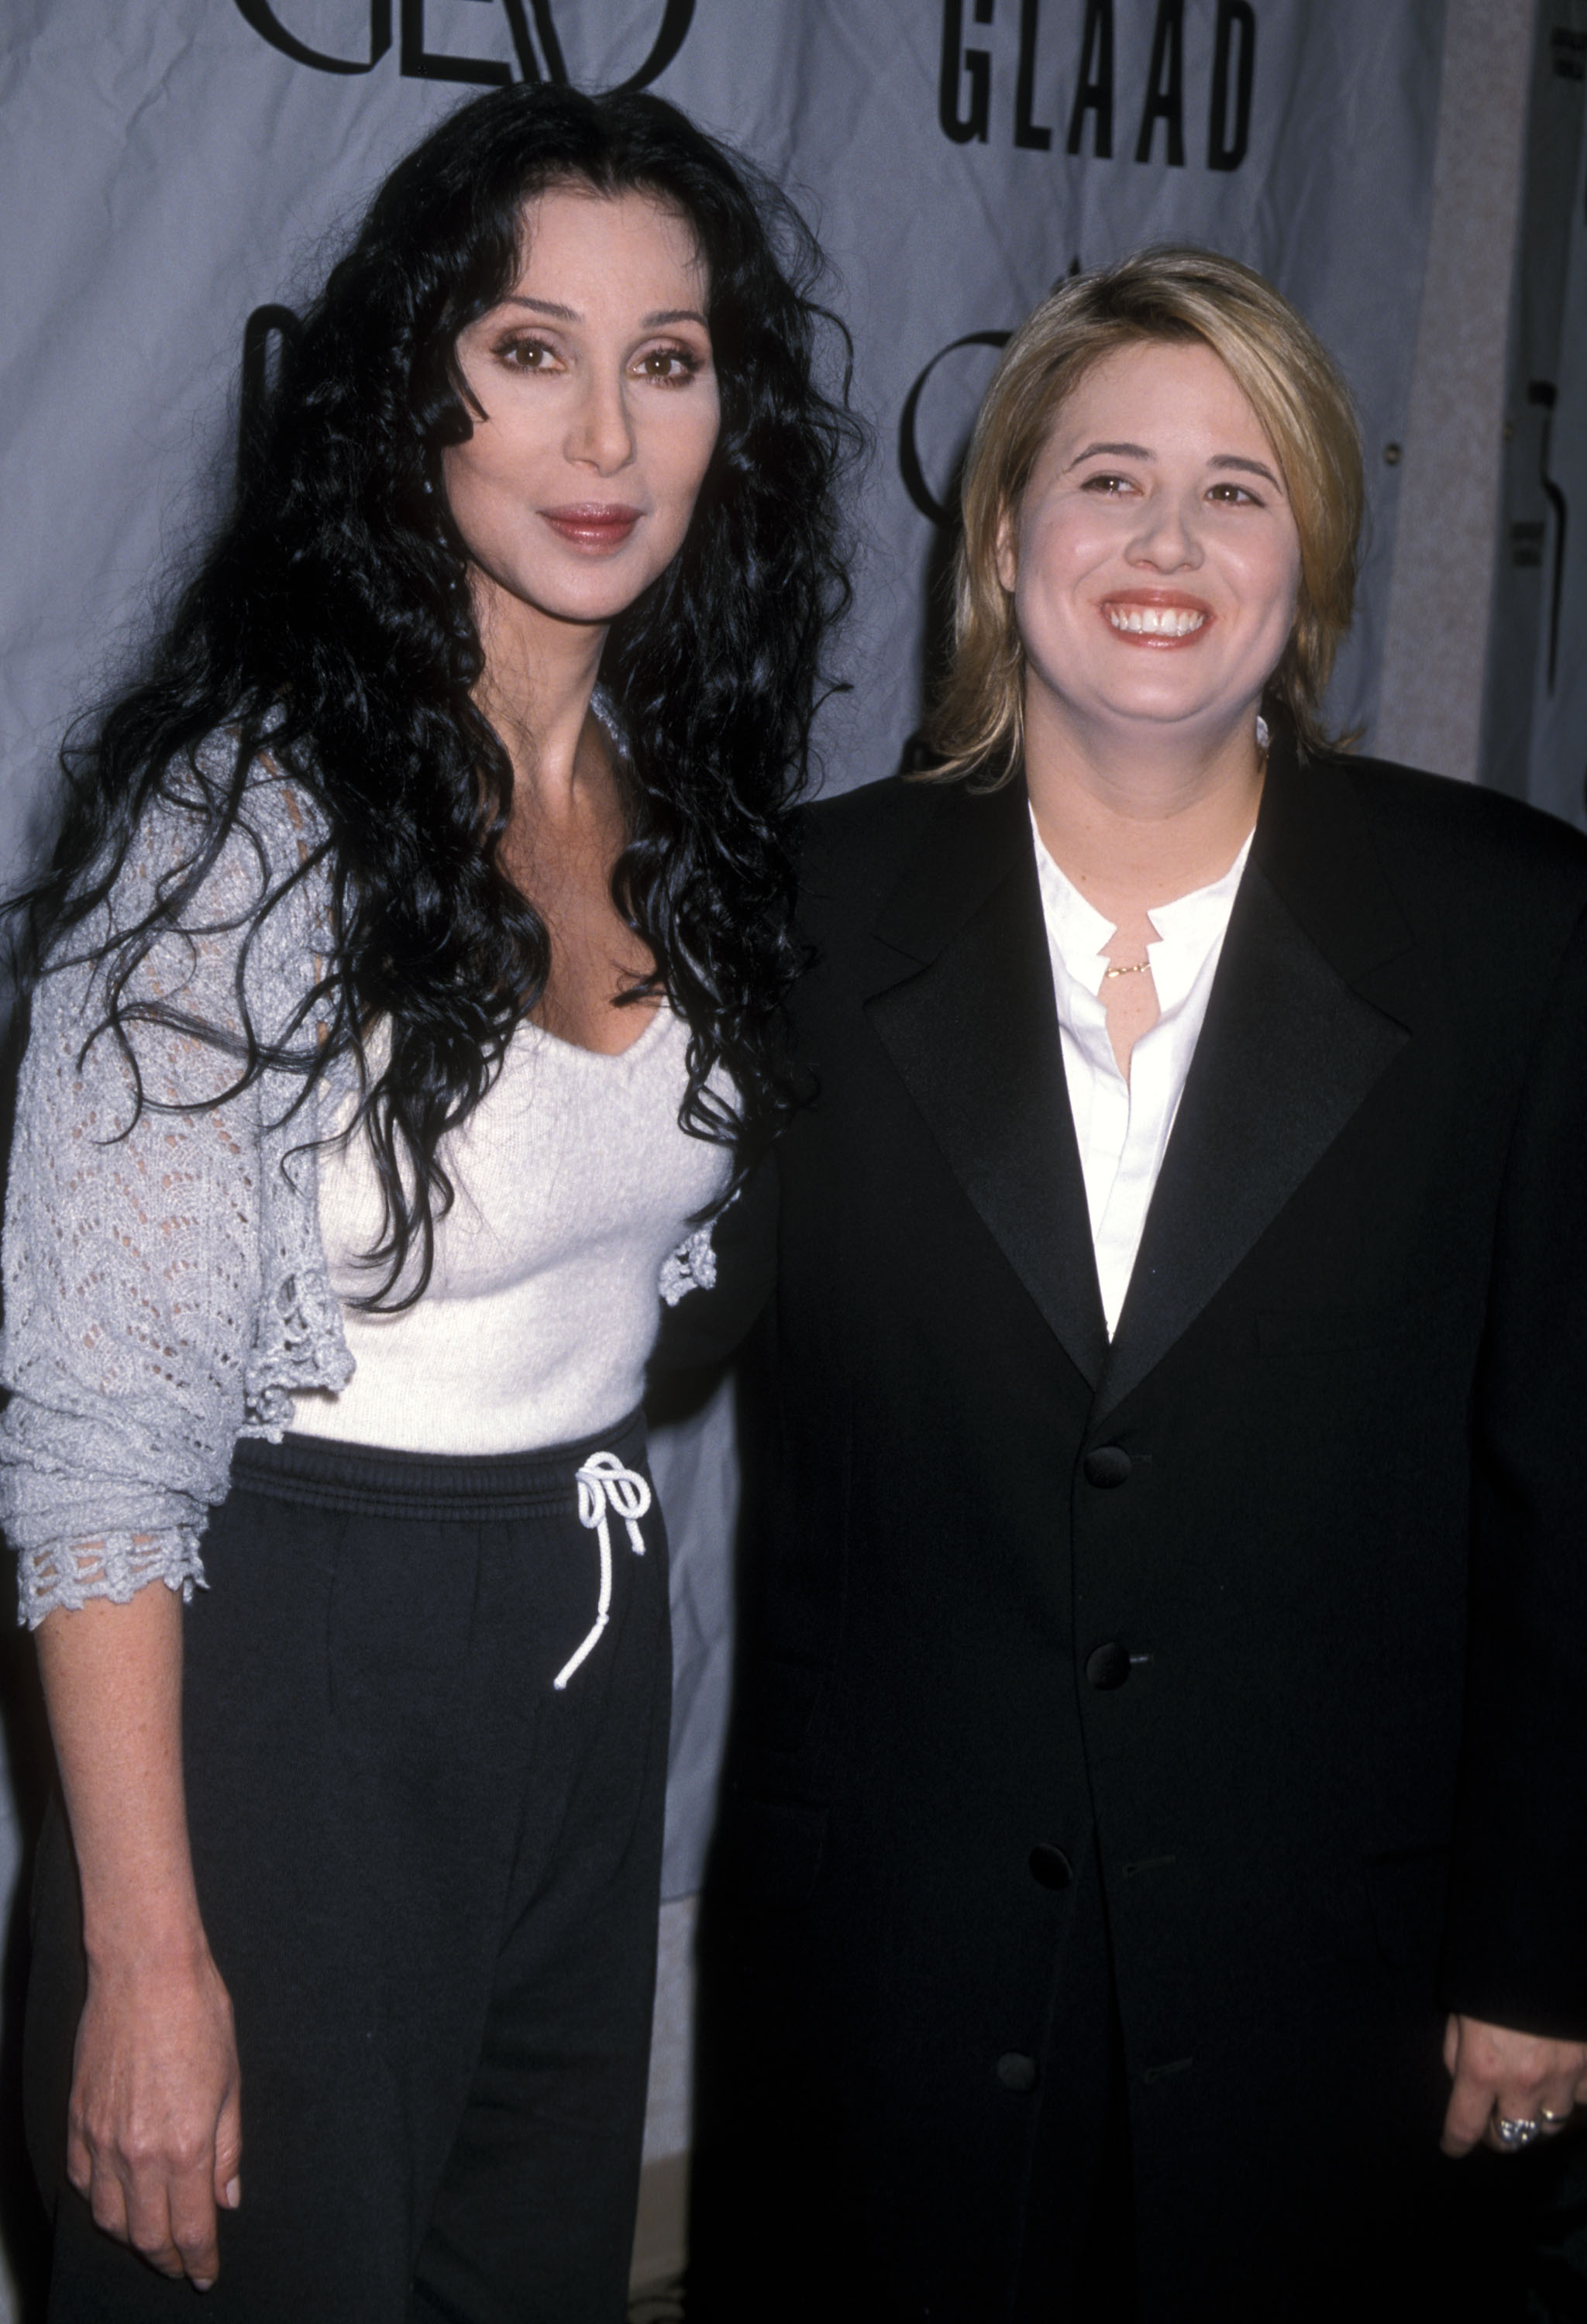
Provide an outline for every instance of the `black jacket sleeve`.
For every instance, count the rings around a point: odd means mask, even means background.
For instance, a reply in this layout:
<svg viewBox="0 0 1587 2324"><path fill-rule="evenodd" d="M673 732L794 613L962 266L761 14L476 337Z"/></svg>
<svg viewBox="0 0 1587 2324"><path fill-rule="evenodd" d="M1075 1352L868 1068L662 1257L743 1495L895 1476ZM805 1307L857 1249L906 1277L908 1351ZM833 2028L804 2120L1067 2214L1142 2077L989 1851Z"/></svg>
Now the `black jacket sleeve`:
<svg viewBox="0 0 1587 2324"><path fill-rule="evenodd" d="M1527 1072L1498 1221L1487 1334L1472 1410L1472 1542L1467 1700L1444 1945L1444 1997L1448 2006L1489 2022L1558 2038L1587 2039L1587 924L1577 925Z"/></svg>

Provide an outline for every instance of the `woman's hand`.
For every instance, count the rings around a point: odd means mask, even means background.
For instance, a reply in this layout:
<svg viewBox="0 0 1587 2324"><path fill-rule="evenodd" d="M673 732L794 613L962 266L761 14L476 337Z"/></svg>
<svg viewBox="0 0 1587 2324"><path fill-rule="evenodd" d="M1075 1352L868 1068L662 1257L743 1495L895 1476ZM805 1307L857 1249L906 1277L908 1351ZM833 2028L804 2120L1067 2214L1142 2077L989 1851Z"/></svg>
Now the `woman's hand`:
<svg viewBox="0 0 1587 2324"><path fill-rule="evenodd" d="M208 2290L218 2273L217 2209L235 2207L240 2200L240 2080L229 1996L208 1950L180 1962L90 1968L88 1997L78 2028L69 2119L67 2169L71 2184L89 2201L97 2226L132 2246L162 2273Z"/></svg>
<svg viewBox="0 0 1587 2324"><path fill-rule="evenodd" d="M1442 2142L1445 2153L1463 2155L1481 2141L1506 2153L1563 2129L1576 2105L1587 2102L1587 2044L1535 2036L1460 2015L1451 2015L1446 2029L1444 2061L1453 2082ZM1501 2125L1511 2125L1511 2136L1501 2135Z"/></svg>
<svg viewBox="0 0 1587 2324"><path fill-rule="evenodd" d="M162 2272L206 2288L217 2273L217 2209L240 2200L239 2072L230 2000L205 1936L193 1873L185 1810L181 1738L182 1603L161 1582L152 1582L124 1605L96 1598L78 1611L52 1611L38 1631L41 1666L80 1877L88 1990L78 2033L69 2121L67 2173L103 2229L132 2245Z"/></svg>

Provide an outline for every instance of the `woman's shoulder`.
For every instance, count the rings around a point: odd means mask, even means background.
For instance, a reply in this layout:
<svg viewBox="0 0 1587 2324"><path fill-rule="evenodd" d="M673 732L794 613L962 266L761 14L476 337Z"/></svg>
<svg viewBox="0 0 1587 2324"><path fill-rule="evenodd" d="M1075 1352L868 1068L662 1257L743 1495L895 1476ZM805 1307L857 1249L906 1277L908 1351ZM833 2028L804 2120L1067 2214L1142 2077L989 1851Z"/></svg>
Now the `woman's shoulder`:
<svg viewBox="0 0 1587 2324"><path fill-rule="evenodd" d="M955 789L901 773L821 797L799 810L799 852L802 882L807 890L835 894L869 890L880 872L896 872L909 850L954 801Z"/></svg>
<svg viewBox="0 0 1587 2324"><path fill-rule="evenodd" d="M258 1024L289 1023L331 945L331 885L327 862L328 829L312 782L263 742L248 748L239 729L224 726L166 761L115 849L87 868L81 905L48 942L38 982L57 1015L104 1011L111 991L134 1003L134 1020L151 1006L179 1006L195 1022L213 1023L228 1040L235 1036L239 975Z"/></svg>
<svg viewBox="0 0 1587 2324"><path fill-rule="evenodd" d="M852 846L871 838L890 844L901 831L925 827L953 794L950 787L927 780L913 773L900 773L824 793L800 808L800 821L812 840Z"/></svg>
<svg viewBox="0 0 1587 2324"><path fill-rule="evenodd" d="M235 724L212 730L171 773L171 797L187 811L200 810L217 798L236 797L238 830L284 867L305 861L328 837L325 815L300 746L289 756L272 746L269 724L261 739L251 740Z"/></svg>
<svg viewBox="0 0 1587 2324"><path fill-rule="evenodd" d="M1549 894L1587 908L1587 836L1556 816L1494 788L1382 760L1352 755L1323 762L1326 772L1344 780L1372 828L1380 851L1395 855L1426 879L1481 894L1514 889L1529 895Z"/></svg>
<svg viewBox="0 0 1587 2324"><path fill-rule="evenodd" d="M272 751L268 740L249 744L239 728L225 725L170 761L143 805L116 879L112 900L113 918L123 927L163 904L160 916L174 930L197 922L212 931L226 919L245 920L274 900L301 889L326 848L326 820L311 781Z"/></svg>
<svg viewBox="0 0 1587 2324"><path fill-rule="evenodd" d="M798 852L800 926L824 955L869 930L926 834L950 801L943 788L897 775L821 798L800 810Z"/></svg>

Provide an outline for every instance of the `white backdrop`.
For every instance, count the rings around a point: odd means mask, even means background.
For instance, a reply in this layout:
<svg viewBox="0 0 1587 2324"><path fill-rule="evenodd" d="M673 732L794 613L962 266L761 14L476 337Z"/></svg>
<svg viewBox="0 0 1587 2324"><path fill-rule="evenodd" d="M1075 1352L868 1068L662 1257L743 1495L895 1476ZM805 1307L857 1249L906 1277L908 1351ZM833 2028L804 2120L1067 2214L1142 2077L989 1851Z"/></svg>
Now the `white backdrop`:
<svg viewBox="0 0 1587 2324"><path fill-rule="evenodd" d="M301 301L390 163L475 84L549 73L594 87L639 76L801 192L835 264L832 297L855 331L857 401L875 429L877 454L858 512L864 545L856 614L840 656L854 690L828 709L821 733L830 782L844 786L890 772L917 721L928 576L941 566L939 513L997 343L1059 275L1158 238L1204 241L1255 263L1296 300L1342 360L1363 412L1373 510L1361 621L1336 683L1335 715L1370 732L1427 229L1443 0L5 0L0 35L0 876L15 876L51 817L54 750L66 718L130 663L227 484L244 329L256 309ZM657 1467L676 1541L679 1706L667 1885L675 1896L696 1885L725 1687L725 1551L734 1489L724 1400L660 1443ZM0 1786L0 1891L8 1873Z"/></svg>

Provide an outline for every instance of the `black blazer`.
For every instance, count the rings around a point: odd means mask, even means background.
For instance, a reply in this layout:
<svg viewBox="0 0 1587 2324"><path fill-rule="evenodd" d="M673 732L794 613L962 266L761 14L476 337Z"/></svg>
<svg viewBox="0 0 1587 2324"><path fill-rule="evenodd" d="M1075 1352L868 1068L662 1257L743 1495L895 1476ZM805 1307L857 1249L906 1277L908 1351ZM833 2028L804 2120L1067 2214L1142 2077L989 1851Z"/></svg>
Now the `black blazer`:
<svg viewBox="0 0 1587 2324"><path fill-rule="evenodd" d="M748 1518L737 1707L705 1918L694 2236L699 2316L756 2316L1049 2317L1109 2096L1111 2019L1125 2067L1143 2315L1184 2318L1200 2284L1231 2314L1290 2314L1278 2289L1332 2250L1360 2316L1364 2245L1384 2222L1464 2216L1486 2166L1436 2163L1444 2011L1579 2037L1587 2022L1587 844L1506 798L1366 761L1300 764L1279 748L1124 1310L1110 1347L1100 1306L1022 786L988 796L892 781L825 804L810 816L804 914L818 955L797 998L798 1038L819 1084L762 1183L724 1228L718 1290L678 1310L675 1354L726 1335L778 1273L748 1354Z"/></svg>

